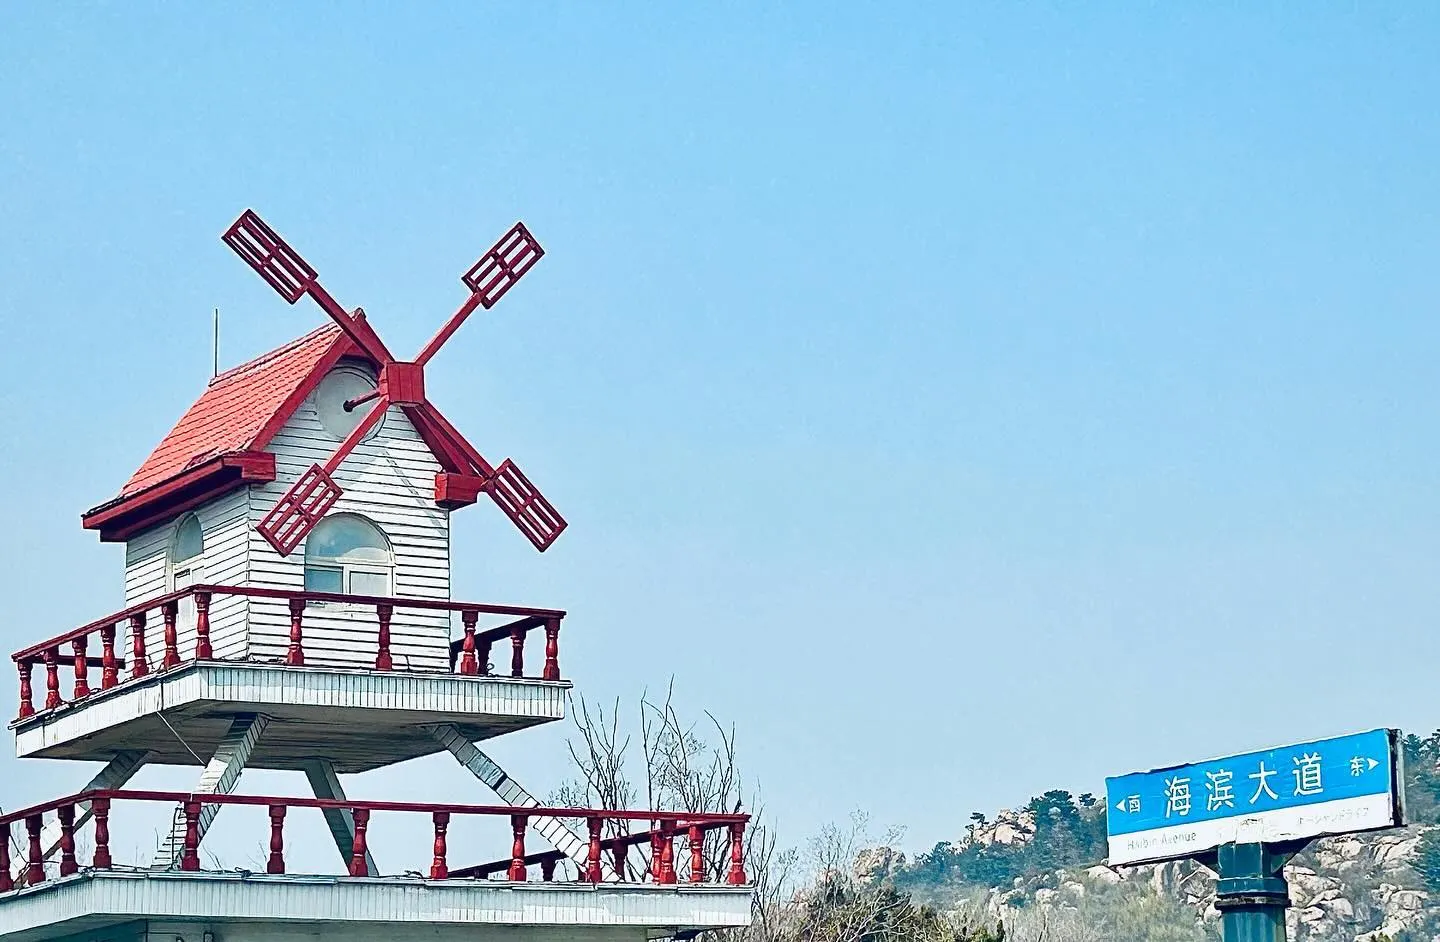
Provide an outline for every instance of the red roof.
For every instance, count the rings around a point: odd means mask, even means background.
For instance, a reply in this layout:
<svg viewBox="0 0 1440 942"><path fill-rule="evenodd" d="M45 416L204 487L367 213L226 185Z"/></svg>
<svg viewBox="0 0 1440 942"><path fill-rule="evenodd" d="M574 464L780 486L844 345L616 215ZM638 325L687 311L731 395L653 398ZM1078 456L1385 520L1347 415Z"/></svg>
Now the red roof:
<svg viewBox="0 0 1440 942"><path fill-rule="evenodd" d="M102 541L121 540L240 486L276 480L274 456L262 451L317 383L342 355L359 353L337 325L332 323L213 378L200 396L124 485L119 495L82 514L82 527L99 530Z"/></svg>
<svg viewBox="0 0 1440 942"><path fill-rule="evenodd" d="M129 497L216 457L262 449L294 408L281 410L294 393L309 379L343 335L337 325L329 324L266 354L214 377L201 395L123 486L119 498Z"/></svg>
<svg viewBox="0 0 1440 942"><path fill-rule="evenodd" d="M238 487L276 480L275 456L263 450L324 376L344 355L369 359L337 324L329 324L212 379L203 393L126 482L119 495L82 514L82 527L99 531L101 540L118 542ZM442 473L437 479L436 501L449 509L473 503L483 482L467 457L474 449L429 405L424 408L400 407L441 464ZM355 313L356 325L363 325L363 313Z"/></svg>

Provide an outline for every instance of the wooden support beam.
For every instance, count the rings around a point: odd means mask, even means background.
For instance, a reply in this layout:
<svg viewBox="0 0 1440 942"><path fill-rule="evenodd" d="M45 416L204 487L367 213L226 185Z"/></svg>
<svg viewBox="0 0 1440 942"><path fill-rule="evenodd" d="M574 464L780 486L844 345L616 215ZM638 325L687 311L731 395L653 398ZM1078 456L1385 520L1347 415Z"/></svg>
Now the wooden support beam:
<svg viewBox="0 0 1440 942"><path fill-rule="evenodd" d="M192 794L229 794L233 792L258 739L268 724L269 718L262 714L240 714L233 719L231 726L204 770ZM183 861L187 828L185 809L183 805L176 810L169 833L157 852L152 865L152 869L176 869ZM191 822L196 829L196 850L221 806L217 804L202 804L197 822Z"/></svg>
<svg viewBox="0 0 1440 942"><path fill-rule="evenodd" d="M500 798L507 805L518 808L534 808L540 806L540 802L472 743L452 724L431 727L431 735L453 755L461 764ZM528 820L529 825L580 868L583 874L589 865L589 843L556 818L543 816L531 816Z"/></svg>
<svg viewBox="0 0 1440 942"><path fill-rule="evenodd" d="M349 809L325 808L323 814L344 863L349 867L356 845L356 828L354 816ZM306 764L304 770L316 798L343 801L346 797L332 763L325 759L315 759ZM365 876L378 876L379 872L367 845L364 856Z"/></svg>

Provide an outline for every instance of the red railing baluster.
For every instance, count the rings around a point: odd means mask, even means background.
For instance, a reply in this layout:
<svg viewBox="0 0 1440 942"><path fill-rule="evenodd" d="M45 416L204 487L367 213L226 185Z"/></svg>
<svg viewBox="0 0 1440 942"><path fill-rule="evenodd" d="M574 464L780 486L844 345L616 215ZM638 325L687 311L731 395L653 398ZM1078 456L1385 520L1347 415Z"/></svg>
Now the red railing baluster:
<svg viewBox="0 0 1440 942"><path fill-rule="evenodd" d="M285 870L283 829L287 808L283 805L270 805L269 810L270 829L269 842L269 854L267 862L267 874L285 874Z"/></svg>
<svg viewBox="0 0 1440 942"><path fill-rule="evenodd" d="M101 690L113 688L118 682L118 666L115 654L115 645L117 630L116 624L109 624L100 629L102 644L102 665Z"/></svg>
<svg viewBox="0 0 1440 942"><path fill-rule="evenodd" d="M41 845L41 834L43 822L42 815L37 813L26 816L25 823L28 839L28 848L27 867L25 877L27 885L34 886L44 882L45 878L43 856Z"/></svg>
<svg viewBox="0 0 1440 942"><path fill-rule="evenodd" d="M463 675L474 675L478 673L476 657L476 624L478 617L477 610L462 610L462 621L464 629L464 636L462 644L462 655L460 661L459 673Z"/></svg>
<svg viewBox="0 0 1440 942"><path fill-rule="evenodd" d="M78 871L74 833L74 805L61 805L56 811L60 826L61 835L59 845L61 855L59 865L59 875L63 877L72 875Z"/></svg>
<svg viewBox="0 0 1440 942"><path fill-rule="evenodd" d="M88 697L91 692L88 682L88 660L86 655L87 639L84 635L71 641L74 654L74 676L73 701Z"/></svg>
<svg viewBox="0 0 1440 942"><path fill-rule="evenodd" d="M743 822L731 823L729 828L730 838L730 868L728 873L727 882L732 885L745 885L748 881L744 866L743 833L745 826Z"/></svg>
<svg viewBox="0 0 1440 942"><path fill-rule="evenodd" d="M147 676L149 671L145 641L146 613L142 611L131 615L129 620L131 632L131 655L132 659L131 672L132 679Z"/></svg>
<svg viewBox="0 0 1440 942"><path fill-rule="evenodd" d="M433 857L429 878L438 880L448 878L448 873L446 836L450 816L449 812L438 811L433 813L434 834Z"/></svg>
<svg viewBox="0 0 1440 942"><path fill-rule="evenodd" d="M524 859L526 855L525 844L525 833L528 822L528 816L521 814L515 814L511 816L513 842L511 863L507 875L509 880L513 882L526 882L527 876Z"/></svg>
<svg viewBox="0 0 1440 942"><path fill-rule="evenodd" d="M368 876L368 867L366 859L368 851L367 844L367 833L370 811L363 808L358 808L351 811L354 824L354 837L352 843L352 850L349 866L349 874L354 877Z"/></svg>
<svg viewBox="0 0 1440 942"><path fill-rule="evenodd" d="M523 628L518 626L511 629L512 656L511 661L511 676L516 678L523 677L525 632Z"/></svg>
<svg viewBox="0 0 1440 942"><path fill-rule="evenodd" d="M44 707L48 710L56 708L62 705L63 701L59 692L58 662L59 658L58 648L51 647L45 650L43 657L45 662L47 693Z"/></svg>
<svg viewBox="0 0 1440 942"><path fill-rule="evenodd" d="M227 595L286 602L290 615L290 630L283 663L289 666L305 666L303 613L307 605L319 601L339 601L346 597L330 593L300 592L251 586L197 585L114 614L13 654L18 671L44 664L51 649L69 665L74 646L78 700L118 685L122 680L140 678L189 663L213 661L219 649L214 636L217 598ZM465 628L463 637L456 645L455 671L468 676L501 674L555 681L560 679L558 634L565 614L557 611L439 600L355 596L348 599L375 607L379 624L375 670L394 671L394 617L400 607L460 613ZM194 601L194 640L180 639L180 614L186 596ZM524 646L531 631L543 631L543 665L536 650L530 654L530 673L526 671ZM491 662L491 655L508 634L511 644L508 673ZM520 616L503 627L480 631L480 617L490 615ZM91 686L89 668L101 667L99 682ZM153 663L147 649L151 643L163 648ZM92 652L88 645L98 632L102 650ZM35 710L44 710L36 689ZM73 698L61 696L60 705L71 702ZM155 636L147 635L147 627L155 628Z"/></svg>
<svg viewBox="0 0 1440 942"><path fill-rule="evenodd" d="M703 854L704 833L698 825L691 824L688 831L688 840L690 855L690 883L705 883L705 872Z"/></svg>
<svg viewBox="0 0 1440 942"><path fill-rule="evenodd" d="M181 662L178 650L177 623L178 611L178 602L173 600L162 604L163 633L164 651L162 662L162 670L178 666Z"/></svg>
<svg viewBox="0 0 1440 942"><path fill-rule="evenodd" d="M663 884L673 884L677 882L676 873L674 867L674 851L675 823L671 821L663 821L661 825L661 862L659 878L659 882Z"/></svg>
<svg viewBox="0 0 1440 942"><path fill-rule="evenodd" d="M23 719L34 715L36 711L33 702L32 673L33 669L33 662L26 659L16 662L19 676L19 705L18 718Z"/></svg>
<svg viewBox="0 0 1440 942"><path fill-rule="evenodd" d="M109 830L110 798L101 796L91 799L91 805L94 822L94 839L93 868L98 869L109 869L112 865L109 843L110 837Z"/></svg>
<svg viewBox="0 0 1440 942"><path fill-rule="evenodd" d="M430 813L433 825L433 855L429 875L431 880L504 874L511 883L529 880L525 832L534 816L585 820L588 841L573 878L580 883L600 884L607 878L603 870L606 850L611 851L616 877L623 883L637 878L626 864L628 847L648 841L650 845L649 867L642 865L638 877L660 885L722 883L747 885L743 840L747 816L691 814L673 811L632 812L569 808L500 808L488 806L365 802L362 807L346 807L353 825L345 869L351 877L369 876L368 827L375 809ZM178 867L182 872L200 871L201 822L205 804L234 804L267 808L270 825L266 873L285 875L284 823L290 807L329 808L340 806L326 800L252 795L204 795L149 791L101 790L73 795L18 812L0 826L0 891L45 882L48 872L42 845L44 815L55 812L59 826L58 841L51 847L61 879L79 873L77 826L84 808L94 819L94 850L89 863L96 870L112 869L111 813L116 799L167 803L184 817ZM448 860L448 827L454 814L509 815L513 840L509 859L450 872ZM533 854L541 882L570 879L560 869L566 858L556 850ZM606 822L613 816L641 825L648 817L650 828L606 840ZM29 838L18 877L12 873L16 864L11 824L22 821ZM716 830L728 827L729 865L708 841L725 846ZM688 862L680 865L681 838L688 849Z"/></svg>
<svg viewBox="0 0 1440 942"><path fill-rule="evenodd" d="M390 671L394 668L391 652L391 621L393 617L393 605L386 603L381 603L376 606L377 610L378 630L378 646L375 667L377 671Z"/></svg>
<svg viewBox="0 0 1440 942"><path fill-rule="evenodd" d="M543 667L542 679L548 681L560 681L560 673L558 665L558 634L560 627L560 618L549 618L545 624L545 634L546 640L544 669Z"/></svg>
<svg viewBox="0 0 1440 942"><path fill-rule="evenodd" d="M197 801L186 801L183 805L183 811L185 819L185 829L180 866L181 871L193 872L199 870L198 846L199 842L199 822L201 811L201 804Z"/></svg>
<svg viewBox="0 0 1440 942"><path fill-rule="evenodd" d="M210 633L210 619L211 593L207 591L196 591L193 596L196 613L196 637L195 660L213 660L213 650Z"/></svg>
<svg viewBox="0 0 1440 942"><path fill-rule="evenodd" d="M285 663L290 666L303 666L305 661L303 650L302 627L302 621L305 604L304 598L291 598L289 602L290 621L289 646Z"/></svg>
<svg viewBox="0 0 1440 942"><path fill-rule="evenodd" d="M590 816L587 820L589 835L589 841L585 879L592 883L600 883L602 878L601 863L601 834L604 820L597 816Z"/></svg>
<svg viewBox="0 0 1440 942"><path fill-rule="evenodd" d="M11 876L11 870L12 864L10 848L11 834L11 826L9 822L0 822L0 892L8 892L14 888L14 882Z"/></svg>

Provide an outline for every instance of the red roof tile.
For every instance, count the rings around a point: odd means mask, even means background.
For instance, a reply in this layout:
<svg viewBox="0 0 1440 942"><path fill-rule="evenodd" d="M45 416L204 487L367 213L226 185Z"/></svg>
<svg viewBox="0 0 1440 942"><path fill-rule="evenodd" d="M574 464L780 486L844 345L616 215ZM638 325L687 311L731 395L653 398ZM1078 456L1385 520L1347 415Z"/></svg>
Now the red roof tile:
<svg viewBox="0 0 1440 942"><path fill-rule="evenodd" d="M213 377L207 388L124 485L119 500L161 483L208 460L226 454L261 449L267 442L258 440L296 390L304 383L343 337L337 325L329 324L255 359Z"/></svg>

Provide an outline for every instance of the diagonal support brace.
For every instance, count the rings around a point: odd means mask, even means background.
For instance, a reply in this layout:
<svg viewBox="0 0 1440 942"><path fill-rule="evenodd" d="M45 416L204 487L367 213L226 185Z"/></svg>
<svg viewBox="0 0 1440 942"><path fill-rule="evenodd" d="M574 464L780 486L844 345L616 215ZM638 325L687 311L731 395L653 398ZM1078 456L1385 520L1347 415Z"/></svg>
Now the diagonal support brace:
<svg viewBox="0 0 1440 942"><path fill-rule="evenodd" d="M332 763L325 759L315 759L306 763L304 769L316 798L343 801L346 797ZM353 813L346 809L325 808L323 812L327 824L341 856L342 863L348 867L352 856L355 834ZM378 869L367 847L365 859L368 876L379 876Z"/></svg>
<svg viewBox="0 0 1440 942"><path fill-rule="evenodd" d="M431 736L442 745L468 770L499 797L505 804L519 808L531 808L540 806L540 802L472 743L452 723L429 728ZM561 852L583 869L588 861L588 843L556 818L535 816L530 818L530 826Z"/></svg>
<svg viewBox="0 0 1440 942"><path fill-rule="evenodd" d="M202 774L192 794L231 794L234 789L258 739L268 724L270 718L262 714L237 714ZM173 869L178 867L183 848L186 828L182 809L177 807L170 831L155 856L151 869ZM199 823L199 837L202 841L205 833L221 807L216 804L204 804L202 808Z"/></svg>

